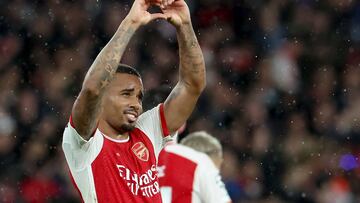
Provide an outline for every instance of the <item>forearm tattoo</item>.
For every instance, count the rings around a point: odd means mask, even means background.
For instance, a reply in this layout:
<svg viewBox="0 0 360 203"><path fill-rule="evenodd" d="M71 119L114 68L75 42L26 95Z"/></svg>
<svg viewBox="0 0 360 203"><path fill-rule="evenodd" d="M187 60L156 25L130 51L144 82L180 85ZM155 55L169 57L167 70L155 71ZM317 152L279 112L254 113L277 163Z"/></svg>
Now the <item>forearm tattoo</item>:
<svg viewBox="0 0 360 203"><path fill-rule="evenodd" d="M107 45L104 48L95 60L94 64L89 71L90 75L93 79L98 78L97 82L97 86L102 94L103 93L103 89L107 87L113 78L116 72L117 67L126 48L126 47L135 31L134 29L130 28L126 30L120 28L117 32Z"/></svg>
<svg viewBox="0 0 360 203"><path fill-rule="evenodd" d="M135 29L128 26L124 25L124 29L121 24L119 28L113 37L103 49L99 54L93 63L89 70L84 82L85 85L91 85L93 91L98 92L98 94L86 94L80 98L78 98L78 104L76 107L75 111L77 114L76 118L77 123L77 127L81 135L87 138L93 131L96 126L98 114L100 113L102 96L108 86L115 76L116 70L124 52L131 38L135 32Z"/></svg>
<svg viewBox="0 0 360 203"><path fill-rule="evenodd" d="M203 55L195 34L193 29L191 25L186 26L179 31L178 34L180 58L180 78L184 79L192 83L202 83L205 78L205 67Z"/></svg>

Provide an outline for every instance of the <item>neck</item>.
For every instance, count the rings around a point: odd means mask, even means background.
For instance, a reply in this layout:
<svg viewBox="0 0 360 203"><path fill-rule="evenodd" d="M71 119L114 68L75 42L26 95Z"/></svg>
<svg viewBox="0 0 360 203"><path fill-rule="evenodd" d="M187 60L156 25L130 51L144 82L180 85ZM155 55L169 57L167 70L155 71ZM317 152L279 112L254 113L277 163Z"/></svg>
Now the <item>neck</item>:
<svg viewBox="0 0 360 203"><path fill-rule="evenodd" d="M113 139L120 140L124 140L128 138L129 137L129 133L127 132L120 132L113 127L108 123L105 121L101 119L99 121L98 129L107 136Z"/></svg>

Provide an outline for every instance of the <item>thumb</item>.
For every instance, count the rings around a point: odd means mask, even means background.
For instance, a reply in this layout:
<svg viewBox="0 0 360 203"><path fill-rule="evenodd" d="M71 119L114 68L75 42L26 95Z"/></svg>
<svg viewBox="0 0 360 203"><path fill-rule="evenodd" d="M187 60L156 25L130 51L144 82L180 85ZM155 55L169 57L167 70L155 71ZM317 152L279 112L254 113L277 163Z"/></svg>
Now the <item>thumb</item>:
<svg viewBox="0 0 360 203"><path fill-rule="evenodd" d="M173 16L171 15L166 15L166 20L170 23L174 25L176 25L176 22Z"/></svg>

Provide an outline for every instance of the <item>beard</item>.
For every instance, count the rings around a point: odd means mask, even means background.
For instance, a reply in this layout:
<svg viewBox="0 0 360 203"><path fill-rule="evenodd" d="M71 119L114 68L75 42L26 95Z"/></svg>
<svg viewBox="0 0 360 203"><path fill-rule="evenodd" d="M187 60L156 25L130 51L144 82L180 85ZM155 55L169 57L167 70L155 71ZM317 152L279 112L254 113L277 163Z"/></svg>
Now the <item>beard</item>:
<svg viewBox="0 0 360 203"><path fill-rule="evenodd" d="M135 125L133 124L122 124L120 127L121 133L129 132L134 130L135 129Z"/></svg>

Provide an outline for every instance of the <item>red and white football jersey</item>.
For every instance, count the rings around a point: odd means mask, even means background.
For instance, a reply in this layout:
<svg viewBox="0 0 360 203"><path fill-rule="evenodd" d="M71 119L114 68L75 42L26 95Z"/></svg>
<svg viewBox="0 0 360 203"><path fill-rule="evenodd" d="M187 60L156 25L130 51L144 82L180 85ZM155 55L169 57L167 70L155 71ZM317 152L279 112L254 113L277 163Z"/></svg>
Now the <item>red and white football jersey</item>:
<svg viewBox="0 0 360 203"><path fill-rule="evenodd" d="M178 144L169 144L161 152L159 158L158 169L159 181L161 188L163 203L219 203L232 202L227 192L219 174L219 171L209 157L205 154L194 150L194 149Z"/></svg>
<svg viewBox="0 0 360 203"><path fill-rule="evenodd" d="M73 181L82 198L83 202L88 203L112 203L161 202L160 190L158 180L158 174L156 169L157 163L157 158L163 146L164 140L168 133L163 111L163 105L161 104L156 107L140 115L136 123L136 128L131 132L127 140L116 140L109 137L104 134L97 129L93 137L86 141L76 132L72 123L71 118L67 127L65 128L62 147L70 170Z"/></svg>

